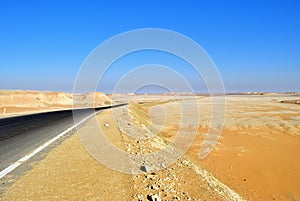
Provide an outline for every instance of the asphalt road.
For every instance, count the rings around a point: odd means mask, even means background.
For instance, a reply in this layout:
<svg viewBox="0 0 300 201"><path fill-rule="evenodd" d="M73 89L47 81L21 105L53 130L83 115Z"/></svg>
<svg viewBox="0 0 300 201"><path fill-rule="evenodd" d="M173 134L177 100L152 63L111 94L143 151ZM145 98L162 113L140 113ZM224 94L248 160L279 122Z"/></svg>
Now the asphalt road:
<svg viewBox="0 0 300 201"><path fill-rule="evenodd" d="M72 110L66 110L62 111L59 111L42 113L22 116L6 118L0 119L0 171L1 171L30 152L68 128L74 125ZM97 110L107 109L111 107L100 107L102 108L90 109L80 109L76 110L76 119L83 119Z"/></svg>

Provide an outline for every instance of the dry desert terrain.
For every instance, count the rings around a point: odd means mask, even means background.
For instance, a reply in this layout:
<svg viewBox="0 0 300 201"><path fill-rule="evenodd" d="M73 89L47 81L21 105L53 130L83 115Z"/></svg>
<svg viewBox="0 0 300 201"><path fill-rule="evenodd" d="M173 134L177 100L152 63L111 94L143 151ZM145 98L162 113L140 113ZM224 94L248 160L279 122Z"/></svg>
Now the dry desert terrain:
<svg viewBox="0 0 300 201"><path fill-rule="evenodd" d="M213 105L209 96L169 95L137 95L128 97L123 95L110 96L114 102L123 102L130 101L128 105L103 111L63 142L47 153L45 158L32 164L32 168L11 184L1 196L1 200L77 200L247 200L260 201L275 200L286 200L295 201L300 200L300 107L299 102L300 98L298 94L239 94L226 96L225 121L221 136L214 150L204 159L199 159L199 154L210 125ZM165 149L168 145L172 146L179 130L187 134L192 131L196 131L192 143L185 152L171 164L164 166L164 161L156 160L151 161L151 157L145 159L151 170L143 171L131 166L133 174L123 173L109 168L98 159L104 156L113 159L112 164L125 165L111 152L99 152L104 145L99 134L104 134L107 140L117 148L133 156L143 156ZM182 108L187 110L188 117L183 117ZM195 123L196 115L200 114L200 120ZM142 161L133 161L133 163L142 165ZM184 137L178 142L184 144ZM195 101L199 107L195 110Z"/></svg>
<svg viewBox="0 0 300 201"><path fill-rule="evenodd" d="M69 109L73 108L94 107L110 104L111 100L103 93L99 92L95 92L91 93L74 95L70 93L62 92L47 92L41 91L7 90L0 90L0 118L3 117L18 115L32 113L47 111L56 110Z"/></svg>

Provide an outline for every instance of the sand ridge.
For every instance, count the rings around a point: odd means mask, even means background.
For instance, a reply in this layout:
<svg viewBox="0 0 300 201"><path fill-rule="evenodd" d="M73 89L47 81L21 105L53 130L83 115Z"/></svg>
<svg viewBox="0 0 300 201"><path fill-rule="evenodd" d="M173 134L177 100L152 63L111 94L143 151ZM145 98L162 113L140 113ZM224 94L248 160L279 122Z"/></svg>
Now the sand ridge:
<svg viewBox="0 0 300 201"><path fill-rule="evenodd" d="M0 90L0 117L4 117L14 115L19 115L38 112L55 110L64 109L88 107L96 107L111 104L111 99L101 92L91 92L84 94L74 94L63 92L53 92L37 91L15 90Z"/></svg>

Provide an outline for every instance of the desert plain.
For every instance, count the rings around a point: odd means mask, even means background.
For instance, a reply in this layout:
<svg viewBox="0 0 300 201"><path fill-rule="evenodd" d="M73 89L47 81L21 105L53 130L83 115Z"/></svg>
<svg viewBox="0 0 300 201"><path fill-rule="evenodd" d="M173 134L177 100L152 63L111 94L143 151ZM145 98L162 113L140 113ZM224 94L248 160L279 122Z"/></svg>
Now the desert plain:
<svg viewBox="0 0 300 201"><path fill-rule="evenodd" d="M198 157L211 123L213 105L210 96L205 95L169 94L141 95L114 95L106 96L102 94L98 104L111 103L128 103L127 105L102 111L73 134L68 136L59 144L47 152L45 157L31 164L31 168L16 179L12 177L7 178L5 182L11 183L1 190L0 200L7 200L254 200L287 200L296 201L300 199L300 93L243 93L241 94L230 94L225 96L225 114L224 123L220 137L213 151L202 160ZM99 161L97 156L101 155L97 146L101 147L101 141L97 142L99 132L105 135L107 140L117 148L131 155L146 155L165 149L168 145L172 146L180 130L184 133L193 132L193 141L177 160L165 166L163 161L153 161L149 171L133 170L134 174L123 173L109 168ZM42 99L32 98L30 104L24 102L21 108L18 104L18 110L14 107L20 99L5 98L5 93L1 92L1 104L6 101L7 111L12 110L14 115L47 110L50 104L55 109L72 107L71 103L72 97L60 94L60 99L70 101L65 104L52 103L48 98L43 105L39 105ZM189 115L184 117L182 111L183 107ZM105 154L113 159L114 155L109 152ZM2 118L9 114L2 111ZM146 138L139 138L135 136L149 136ZM185 144L183 137L179 143ZM194 115L198 114L200 119Z"/></svg>

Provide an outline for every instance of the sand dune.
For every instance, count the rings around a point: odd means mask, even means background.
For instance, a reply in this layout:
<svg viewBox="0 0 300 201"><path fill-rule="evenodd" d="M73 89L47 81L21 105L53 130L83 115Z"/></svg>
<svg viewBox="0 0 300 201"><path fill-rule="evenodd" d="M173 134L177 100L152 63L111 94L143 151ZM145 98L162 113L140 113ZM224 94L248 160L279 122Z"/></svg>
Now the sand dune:
<svg viewBox="0 0 300 201"><path fill-rule="evenodd" d="M6 116L24 113L27 113L52 110L76 107L95 107L110 104L111 102L110 98L103 93L99 92L91 92L81 95L83 94L72 95L74 94L63 92L55 92L33 91L11 90L0 90L0 116Z"/></svg>
<svg viewBox="0 0 300 201"><path fill-rule="evenodd" d="M68 93L58 92L49 92L29 91L1 91L0 94L0 100L1 106L12 107L10 106L17 107L44 107L57 105L58 106L71 105L72 103L72 94Z"/></svg>

